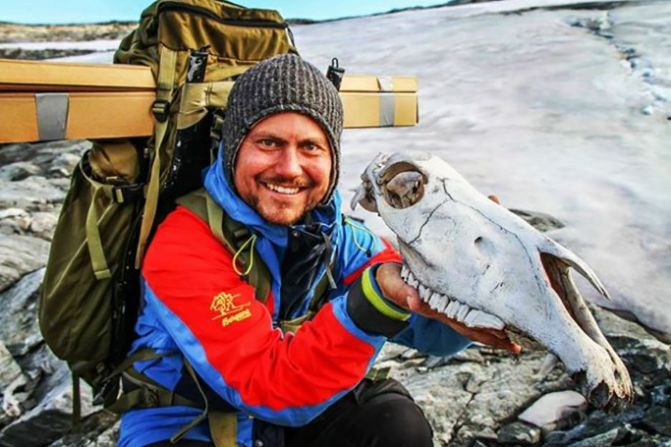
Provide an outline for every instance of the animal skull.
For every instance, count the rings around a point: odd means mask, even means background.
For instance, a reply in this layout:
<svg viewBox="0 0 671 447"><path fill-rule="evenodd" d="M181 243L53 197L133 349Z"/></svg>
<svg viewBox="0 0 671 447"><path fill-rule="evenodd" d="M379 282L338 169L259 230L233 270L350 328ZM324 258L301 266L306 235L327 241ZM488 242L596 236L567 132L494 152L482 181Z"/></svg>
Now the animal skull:
<svg viewBox="0 0 671 447"><path fill-rule="evenodd" d="M367 168L362 176L363 183L353 201L353 207L358 202L367 210L377 212L396 235L404 263L401 275L408 284L418 289L421 298L434 309L468 326L503 330L515 341L524 343L530 339L544 346L561 359L588 400L597 407L619 409L632 400L632 386L627 369L603 335L569 274L570 266L579 271L603 296L608 297L606 290L589 266L573 253L533 228L523 220L479 193L445 161L429 154L407 155L397 153L392 155L380 154Z"/></svg>

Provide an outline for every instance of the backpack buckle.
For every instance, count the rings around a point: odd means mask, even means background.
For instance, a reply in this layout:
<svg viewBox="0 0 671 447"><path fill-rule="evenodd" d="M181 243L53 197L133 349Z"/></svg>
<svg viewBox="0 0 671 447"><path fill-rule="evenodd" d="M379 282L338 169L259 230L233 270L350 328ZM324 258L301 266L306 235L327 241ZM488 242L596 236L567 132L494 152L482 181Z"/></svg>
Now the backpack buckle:
<svg viewBox="0 0 671 447"><path fill-rule="evenodd" d="M156 120L162 123L166 121L168 117L169 113L170 103L168 100L162 99L158 99L153 102L151 110Z"/></svg>
<svg viewBox="0 0 671 447"><path fill-rule="evenodd" d="M138 183L134 184L115 186L112 189L112 195L113 199L116 203L121 204L130 201L134 201L141 197L143 197L144 193L144 183Z"/></svg>
<svg viewBox="0 0 671 447"><path fill-rule="evenodd" d="M331 64L327 70L326 76L332 83L336 89L336 90L340 90L340 88L345 71L345 69L339 66L339 62L337 58L333 58Z"/></svg>

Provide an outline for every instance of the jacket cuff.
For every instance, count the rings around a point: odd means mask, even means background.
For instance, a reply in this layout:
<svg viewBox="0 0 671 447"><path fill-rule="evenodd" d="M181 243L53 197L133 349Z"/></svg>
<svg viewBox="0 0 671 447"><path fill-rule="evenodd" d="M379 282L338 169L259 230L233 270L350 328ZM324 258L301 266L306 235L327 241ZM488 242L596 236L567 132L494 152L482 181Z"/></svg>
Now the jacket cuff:
<svg viewBox="0 0 671 447"><path fill-rule="evenodd" d="M347 311L350 317L358 327L364 331L374 335L382 335L388 337L392 337L407 327L411 313L397 306L385 298L380 291L374 275L377 266L373 266L366 269L352 286L348 295L347 304Z"/></svg>

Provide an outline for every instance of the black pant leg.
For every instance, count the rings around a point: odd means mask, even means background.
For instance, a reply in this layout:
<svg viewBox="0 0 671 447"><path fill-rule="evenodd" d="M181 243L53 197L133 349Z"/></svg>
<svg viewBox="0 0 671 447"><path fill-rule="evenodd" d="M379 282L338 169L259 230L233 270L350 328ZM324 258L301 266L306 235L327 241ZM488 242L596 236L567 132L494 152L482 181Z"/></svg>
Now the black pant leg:
<svg viewBox="0 0 671 447"><path fill-rule="evenodd" d="M422 411L398 382L387 380L373 383L366 381L352 393L348 394L328 409L315 420L303 427L286 429L285 433L286 447L432 447L432 430Z"/></svg>
<svg viewBox="0 0 671 447"><path fill-rule="evenodd" d="M163 441L151 444L146 447L214 447L214 444L206 442L191 440L187 439L183 439L178 442L174 444L169 441Z"/></svg>

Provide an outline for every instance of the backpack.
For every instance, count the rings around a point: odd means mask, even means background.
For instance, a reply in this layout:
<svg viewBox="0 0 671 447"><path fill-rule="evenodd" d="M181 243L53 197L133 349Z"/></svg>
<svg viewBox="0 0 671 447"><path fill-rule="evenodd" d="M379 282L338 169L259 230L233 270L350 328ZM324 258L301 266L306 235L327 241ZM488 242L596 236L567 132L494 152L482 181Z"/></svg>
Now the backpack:
<svg viewBox="0 0 671 447"><path fill-rule="evenodd" d="M288 26L276 11L246 8L220 0L158 0L144 10L137 28L122 41L114 57L114 63L139 64L150 66L158 86L152 112L155 118L155 131L152 139L96 140L91 150L84 154L74 173L54 234L39 299L39 324L46 343L58 357L67 361L73 372L74 394L74 420L78 419L78 377L93 386L94 403L112 407L120 398L120 374L135 359L152 357L153 353L144 353L133 359L127 357L140 305L139 270L145 247L158 223L174 208L176 198L201 187L201 170L209 164L218 145L219 131L228 94L236 77L252 65L278 54L296 52ZM268 279L258 262L247 274L261 294Z"/></svg>

